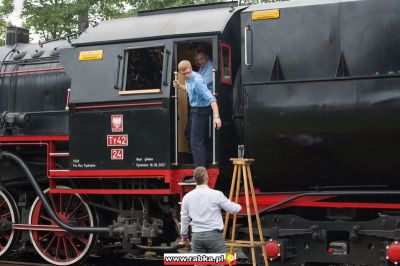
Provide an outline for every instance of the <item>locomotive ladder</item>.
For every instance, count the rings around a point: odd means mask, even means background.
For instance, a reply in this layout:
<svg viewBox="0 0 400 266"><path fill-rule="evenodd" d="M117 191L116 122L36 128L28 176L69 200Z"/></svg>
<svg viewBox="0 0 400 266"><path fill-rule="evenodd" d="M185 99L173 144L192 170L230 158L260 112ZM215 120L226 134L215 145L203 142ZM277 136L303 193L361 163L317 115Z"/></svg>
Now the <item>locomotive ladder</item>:
<svg viewBox="0 0 400 266"><path fill-rule="evenodd" d="M241 179L243 174L243 183L245 195L246 208L250 240L235 240L236 223L237 219L237 213L233 214L233 218L231 236L231 240L225 244L230 247L230 253L232 253L234 247L247 247L251 249L252 265L255 266L256 262L255 247L261 247L263 255L264 265L268 266L268 260L264 242L264 238L261 225L253 183L250 166L254 159L232 158L230 159L233 163L234 167L229 197L231 201L235 192L235 203L238 203L239 193L241 189ZM259 241L254 241L253 227L250 209L250 200L249 189L250 191L254 209L259 236L260 237ZM226 214L223 234L226 239L227 230L229 223L229 218L230 214L228 211Z"/></svg>

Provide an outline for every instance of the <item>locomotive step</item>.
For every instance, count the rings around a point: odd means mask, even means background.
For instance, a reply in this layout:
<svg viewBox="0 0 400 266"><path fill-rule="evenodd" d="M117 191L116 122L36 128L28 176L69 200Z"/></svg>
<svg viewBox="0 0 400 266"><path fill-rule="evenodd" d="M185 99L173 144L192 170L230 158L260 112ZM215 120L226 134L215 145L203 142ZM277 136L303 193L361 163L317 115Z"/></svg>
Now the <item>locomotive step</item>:
<svg viewBox="0 0 400 266"><path fill-rule="evenodd" d="M69 152L52 152L54 153L50 153L48 154L52 157L67 157L69 156Z"/></svg>
<svg viewBox="0 0 400 266"><path fill-rule="evenodd" d="M178 185L183 186L196 186L197 185L196 182L179 182Z"/></svg>
<svg viewBox="0 0 400 266"><path fill-rule="evenodd" d="M69 172L71 170L65 169L51 169L49 171L52 173Z"/></svg>

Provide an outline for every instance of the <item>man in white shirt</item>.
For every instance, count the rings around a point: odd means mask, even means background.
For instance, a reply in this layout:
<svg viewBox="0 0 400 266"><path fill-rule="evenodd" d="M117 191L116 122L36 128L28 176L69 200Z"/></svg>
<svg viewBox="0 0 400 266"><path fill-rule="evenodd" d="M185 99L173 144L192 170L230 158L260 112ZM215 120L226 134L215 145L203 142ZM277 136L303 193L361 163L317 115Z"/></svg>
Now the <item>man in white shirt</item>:
<svg viewBox="0 0 400 266"><path fill-rule="evenodd" d="M195 189L188 193L183 197L181 209L181 234L184 241L189 242L188 234L189 232L189 223L192 227L192 240L191 244L193 253L225 253L226 251L224 239L222 233L224 226L221 211L221 209L231 213L237 213L242 209L241 205L234 203L227 199L222 192L208 188L208 175L205 167L197 167L194 171L193 175L197 185Z"/></svg>

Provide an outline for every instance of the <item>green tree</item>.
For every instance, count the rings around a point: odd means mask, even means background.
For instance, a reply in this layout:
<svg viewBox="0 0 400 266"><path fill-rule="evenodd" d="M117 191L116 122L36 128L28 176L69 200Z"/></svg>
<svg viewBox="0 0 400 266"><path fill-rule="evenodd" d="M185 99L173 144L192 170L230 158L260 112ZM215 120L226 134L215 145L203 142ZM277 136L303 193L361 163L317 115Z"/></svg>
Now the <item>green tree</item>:
<svg viewBox="0 0 400 266"><path fill-rule="evenodd" d="M21 16L25 21L24 26L33 30L41 36L45 40L55 39L67 35L73 34L84 30L90 25L102 20L106 20L136 15L137 11L180 6L184 5L216 2L216 0L24 0L23 10Z"/></svg>
<svg viewBox="0 0 400 266"><path fill-rule="evenodd" d="M12 13L14 9L13 0L4 0L0 1L0 46L3 46L5 43L5 30L8 23L7 20L8 15Z"/></svg>
<svg viewBox="0 0 400 266"><path fill-rule="evenodd" d="M218 0L149 0L139 1L141 0L137 1L135 8L136 7L134 11L139 11L150 10L167 8L174 7L184 6L189 5L202 4L218 2Z"/></svg>
<svg viewBox="0 0 400 266"><path fill-rule="evenodd" d="M44 40L55 39L67 35L73 34L81 31L97 21L111 18L120 17L130 9L130 0L44 0L24 0L23 10L21 16L25 20L24 27L32 29L41 36Z"/></svg>

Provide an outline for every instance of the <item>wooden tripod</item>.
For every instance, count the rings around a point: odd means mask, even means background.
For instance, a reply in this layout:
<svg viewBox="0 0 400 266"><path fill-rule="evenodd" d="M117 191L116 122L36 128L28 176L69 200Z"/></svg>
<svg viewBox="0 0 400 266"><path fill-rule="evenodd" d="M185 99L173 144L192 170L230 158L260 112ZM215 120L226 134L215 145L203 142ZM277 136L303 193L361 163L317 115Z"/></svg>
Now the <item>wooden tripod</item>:
<svg viewBox="0 0 400 266"><path fill-rule="evenodd" d="M235 236L237 216L236 212L233 216L232 231L231 240L225 244L230 247L230 253L233 253L233 247L247 247L251 249L252 263L255 266L256 262L255 247L261 247L264 261L264 265L268 266L268 260L264 243L264 239L256 200L250 166L254 159L233 158L229 159L233 162L234 168L229 197L231 201L235 192L235 202L238 203L239 194L241 187L241 179L243 174L243 178L247 215L250 240L235 240ZM252 197L254 210L256 217L257 226L260 238L259 241L254 241L253 226L251 218L249 188ZM228 211L226 214L223 235L226 240L226 237L230 214Z"/></svg>

